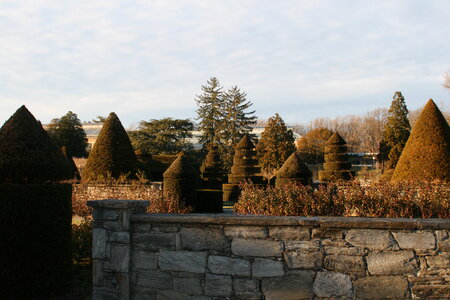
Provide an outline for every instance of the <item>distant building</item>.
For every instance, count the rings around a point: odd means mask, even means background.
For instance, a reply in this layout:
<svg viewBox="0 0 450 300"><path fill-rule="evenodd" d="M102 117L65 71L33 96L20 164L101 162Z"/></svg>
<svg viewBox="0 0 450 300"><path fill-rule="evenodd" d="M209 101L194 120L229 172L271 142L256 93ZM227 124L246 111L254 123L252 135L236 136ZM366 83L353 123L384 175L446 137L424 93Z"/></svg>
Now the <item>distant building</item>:
<svg viewBox="0 0 450 300"><path fill-rule="evenodd" d="M90 151L95 143L100 132L103 126L103 123L83 123L82 126L86 134L88 146L87 151Z"/></svg>

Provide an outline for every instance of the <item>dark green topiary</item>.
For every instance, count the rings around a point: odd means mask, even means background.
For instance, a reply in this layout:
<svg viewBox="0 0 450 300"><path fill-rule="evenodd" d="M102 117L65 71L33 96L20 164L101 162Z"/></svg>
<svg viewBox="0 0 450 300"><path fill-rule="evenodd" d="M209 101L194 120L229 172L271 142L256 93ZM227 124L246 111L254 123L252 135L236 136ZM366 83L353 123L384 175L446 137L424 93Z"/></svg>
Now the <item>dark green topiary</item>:
<svg viewBox="0 0 450 300"><path fill-rule="evenodd" d="M231 174L228 174L228 184L223 184L223 200L226 202L230 201L235 202L237 201L240 194L239 185L247 180L251 181L254 184L263 184L263 178L260 174L260 169L256 155L255 146L251 141L249 136L245 135L235 147L235 155L233 159L233 165L231 168Z"/></svg>
<svg viewBox="0 0 450 300"><path fill-rule="evenodd" d="M67 162L70 168L70 177L73 179L77 179L77 180L81 179L78 169L71 155L69 154L66 146L62 146L64 147L61 147L61 151L66 159Z"/></svg>
<svg viewBox="0 0 450 300"><path fill-rule="evenodd" d="M392 181L425 181L442 180L448 182L450 181L450 129L448 124L440 111L431 98L425 106L420 115L403 150L392 177Z"/></svg>
<svg viewBox="0 0 450 300"><path fill-rule="evenodd" d="M280 169L276 172L276 186L278 187L284 184L293 182L300 183L304 185L310 184L312 181L312 173L306 165L300 158L297 153L293 152L289 157Z"/></svg>
<svg viewBox="0 0 450 300"><path fill-rule="evenodd" d="M222 165L220 159L220 155L218 150L218 146L210 144L208 147L208 152L206 158L202 167L201 168L201 175L202 183L204 188L215 189L221 189L222 184L224 180L224 175L222 169Z"/></svg>
<svg viewBox="0 0 450 300"><path fill-rule="evenodd" d="M69 166L61 151L53 144L41 125L23 105L5 124L0 130L0 176L1 180L0 189L0 235L2 244L0 248L0 294L3 299L47 299L64 291L70 279L72 262L71 255L71 202L72 188L70 184L49 184L70 178Z"/></svg>
<svg viewBox="0 0 450 300"><path fill-rule="evenodd" d="M135 155L129 138L119 119L116 114L112 112L107 118L93 147L90 153L84 170L82 174L82 180L86 182L91 181L101 180L109 177L114 178L119 178L120 176L127 175L129 179L136 178L136 174L138 167L138 162Z"/></svg>
<svg viewBox="0 0 450 300"><path fill-rule="evenodd" d="M151 170L151 164L152 158L151 154L148 153L139 149L134 152L139 163L139 169L142 171L145 176L145 178L149 180L153 179L152 173Z"/></svg>
<svg viewBox="0 0 450 300"><path fill-rule="evenodd" d="M0 182L5 183L41 183L58 181L67 179L71 179L70 173L70 169L65 158L62 153L53 143L47 133L25 106L21 106L5 123L0 130Z"/></svg>
<svg viewBox="0 0 450 300"><path fill-rule="evenodd" d="M163 182L163 194L165 198L170 197L175 198L175 200L184 202L185 206L195 208L196 202L196 194L198 174L187 157L183 154L177 156L177 158L163 174L164 179Z"/></svg>
<svg viewBox="0 0 450 300"><path fill-rule="evenodd" d="M319 172L319 181L327 181L346 180L350 179L352 175L350 170L352 165L348 162L347 151L347 146L345 141L336 131L326 143L324 159L325 159L324 166L324 170Z"/></svg>

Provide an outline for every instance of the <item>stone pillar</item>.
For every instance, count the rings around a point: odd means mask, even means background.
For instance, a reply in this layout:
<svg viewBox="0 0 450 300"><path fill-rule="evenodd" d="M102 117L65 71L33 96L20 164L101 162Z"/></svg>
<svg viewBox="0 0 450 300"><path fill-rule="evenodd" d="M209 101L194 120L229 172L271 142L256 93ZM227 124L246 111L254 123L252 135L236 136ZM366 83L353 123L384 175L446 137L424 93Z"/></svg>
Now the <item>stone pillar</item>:
<svg viewBox="0 0 450 300"><path fill-rule="evenodd" d="M130 299L130 273L131 242L130 235L131 230L130 217L132 214L144 213L150 201L130 200L119 200L110 199L104 200L87 201L87 205L93 207L93 244L92 248L93 268L93 299L98 300L109 299L126 300Z"/></svg>

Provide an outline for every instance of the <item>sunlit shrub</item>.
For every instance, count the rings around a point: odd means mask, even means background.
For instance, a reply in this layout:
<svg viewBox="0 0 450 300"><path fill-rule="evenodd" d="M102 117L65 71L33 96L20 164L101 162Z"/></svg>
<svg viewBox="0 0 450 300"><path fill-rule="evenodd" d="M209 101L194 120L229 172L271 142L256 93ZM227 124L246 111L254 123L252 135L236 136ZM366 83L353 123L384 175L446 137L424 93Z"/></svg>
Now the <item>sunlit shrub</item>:
<svg viewBox="0 0 450 300"><path fill-rule="evenodd" d="M81 264L91 263L92 236L92 218L84 217L80 224L72 224L72 255L73 259L76 263Z"/></svg>
<svg viewBox="0 0 450 300"><path fill-rule="evenodd" d="M343 216L407 218L429 218L433 217L444 218L450 217L450 185L442 183L399 183L379 182L363 186L355 182L339 182L321 185L316 188L295 184L291 184L280 187L273 187L261 188L247 183L242 185L242 192L239 202L234 205L234 211L240 214L255 214L289 216Z"/></svg>

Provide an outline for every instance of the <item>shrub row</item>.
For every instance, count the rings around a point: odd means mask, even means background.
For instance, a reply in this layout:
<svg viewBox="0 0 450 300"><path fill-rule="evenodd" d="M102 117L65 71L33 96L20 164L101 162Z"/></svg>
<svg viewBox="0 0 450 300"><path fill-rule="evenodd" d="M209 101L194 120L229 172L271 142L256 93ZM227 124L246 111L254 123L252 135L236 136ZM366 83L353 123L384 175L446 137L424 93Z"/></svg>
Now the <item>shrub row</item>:
<svg viewBox="0 0 450 300"><path fill-rule="evenodd" d="M321 185L316 188L295 184L287 184L280 187L272 187L262 188L247 183L242 185L242 192L239 201L233 207L235 212L241 214L251 214L289 216L342 216L408 218L430 218L434 217L443 218L450 218L450 185L442 183L397 183L381 182L363 186L355 182L339 182Z"/></svg>

